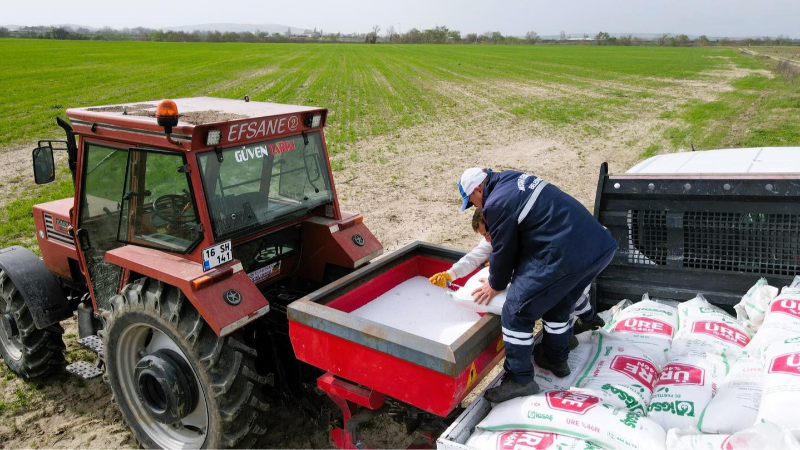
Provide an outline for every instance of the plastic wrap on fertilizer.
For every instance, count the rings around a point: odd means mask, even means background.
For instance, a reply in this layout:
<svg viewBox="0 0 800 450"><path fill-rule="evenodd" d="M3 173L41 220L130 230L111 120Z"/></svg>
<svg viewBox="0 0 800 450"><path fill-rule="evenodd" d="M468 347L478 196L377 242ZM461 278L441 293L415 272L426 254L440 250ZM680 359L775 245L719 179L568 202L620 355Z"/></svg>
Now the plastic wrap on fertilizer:
<svg viewBox="0 0 800 450"><path fill-rule="evenodd" d="M760 405L764 383L764 370L761 360L754 358L739 358L731 367L728 374L722 382L717 393L702 413L698 424L700 430L707 433L732 434L755 425Z"/></svg>
<svg viewBox="0 0 800 450"><path fill-rule="evenodd" d="M489 431L477 429L466 442L467 447L479 450L596 450L600 448L584 440L560 435L550 432L528 431Z"/></svg>
<svg viewBox="0 0 800 450"><path fill-rule="evenodd" d="M770 303L763 321L758 331L750 343L746 346L745 351L748 355L758 357L767 346L774 342L778 342L795 337L800 337L800 287L784 287L780 294Z"/></svg>
<svg viewBox="0 0 800 450"><path fill-rule="evenodd" d="M666 360L666 352L670 349L673 338L678 328L678 312L677 308L650 300L649 296L645 294L640 302L634 304L617 313L612 315L606 325L605 329L614 335L647 351L649 356L661 364Z"/></svg>
<svg viewBox="0 0 800 450"><path fill-rule="evenodd" d="M735 305L734 308L737 313L737 318L747 327L750 332L755 333L759 328L763 322L767 310L770 303L778 294L778 288L769 285L765 278L761 278L748 291L742 298L739 304Z"/></svg>
<svg viewBox="0 0 800 450"><path fill-rule="evenodd" d="M736 358L742 353L742 349L750 342L751 336L744 325L721 309L709 303L701 294L693 299L678 305L679 323L679 329L675 336L670 352L671 357L684 354L690 351L697 351L720 354L727 353Z"/></svg>
<svg viewBox="0 0 800 450"><path fill-rule="evenodd" d="M599 397L607 404L626 409L635 414L642 415L646 413L654 387L660 373L660 366L640 348L605 332L596 333L597 342L594 356L576 383L576 391Z"/></svg>
<svg viewBox="0 0 800 450"><path fill-rule="evenodd" d="M701 414L717 392L719 386L727 374L727 361L725 357L720 355L697 352L690 352L672 360L665 366L657 383L650 402L647 416L666 429L676 428L683 429L687 428L696 429Z"/></svg>
<svg viewBox="0 0 800 450"><path fill-rule="evenodd" d="M632 305L631 301L627 299L623 299L610 308L606 310L597 312L597 316L601 318L607 323L611 322L614 316L619 314L623 310L628 307Z"/></svg>
<svg viewBox="0 0 800 450"><path fill-rule="evenodd" d="M764 350L762 357L765 373L764 388L757 418L758 422L769 422L791 431L797 435L800 434L800 416L797 412L797 407L800 403L800 338L793 338L771 344Z"/></svg>
<svg viewBox="0 0 800 450"><path fill-rule="evenodd" d="M530 430L545 431L571 437L582 439L605 448L638 450L649 449L664 449L666 434L665 430L651 420L604 403L597 397L570 391L549 391L532 396L517 398L495 405L489 413L476 427L490 431L525 431Z"/></svg>
<svg viewBox="0 0 800 450"><path fill-rule="evenodd" d="M764 449L775 450L796 450L800 449L797 439L791 434L771 424L762 423L736 433L732 435L727 434L715 435L702 434L695 430L686 430L672 429L667 433L666 446L667 450L760 450Z"/></svg>
<svg viewBox="0 0 800 450"><path fill-rule="evenodd" d="M472 276L463 286L451 294L453 299L457 305L472 311L480 313L489 313L501 315L503 306L506 300L507 290L500 291L497 295L494 296L488 304L479 304L475 302L471 293L482 286L482 279L488 279L489 275L489 267L485 267Z"/></svg>

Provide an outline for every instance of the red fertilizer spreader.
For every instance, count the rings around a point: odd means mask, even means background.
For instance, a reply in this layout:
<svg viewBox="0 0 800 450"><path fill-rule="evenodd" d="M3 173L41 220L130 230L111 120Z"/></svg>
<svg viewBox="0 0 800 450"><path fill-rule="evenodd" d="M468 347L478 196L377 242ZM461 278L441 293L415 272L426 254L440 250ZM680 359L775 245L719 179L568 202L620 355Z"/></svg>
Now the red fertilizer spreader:
<svg viewBox="0 0 800 450"><path fill-rule="evenodd" d="M504 356L500 317L490 314L484 315L464 333L449 345L351 314L355 310L369 303L405 281L418 276L429 277L438 272L446 270L462 256L462 252L417 241L291 304L288 309L290 339L298 359L326 371L317 381L318 386L342 409L344 426L335 428L330 432L334 445L340 448L364 448L353 432L359 423L387 410L390 405L401 405L412 423L433 423L428 419L446 418L457 409L464 398ZM423 426L418 429L432 446L439 430L428 430ZM463 285L467 277L453 281Z"/></svg>

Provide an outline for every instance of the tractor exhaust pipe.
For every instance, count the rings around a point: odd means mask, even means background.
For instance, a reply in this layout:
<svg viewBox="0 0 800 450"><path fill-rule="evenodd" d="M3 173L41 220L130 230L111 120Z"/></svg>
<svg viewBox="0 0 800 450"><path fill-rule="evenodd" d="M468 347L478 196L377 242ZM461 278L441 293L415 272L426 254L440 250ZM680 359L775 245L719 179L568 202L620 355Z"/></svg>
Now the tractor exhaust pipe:
<svg viewBox="0 0 800 450"><path fill-rule="evenodd" d="M71 125L66 121L59 117L56 117L57 124L65 131L68 156L68 165L72 175L73 185L75 184L76 177L77 159L78 151L76 143L74 131Z"/></svg>

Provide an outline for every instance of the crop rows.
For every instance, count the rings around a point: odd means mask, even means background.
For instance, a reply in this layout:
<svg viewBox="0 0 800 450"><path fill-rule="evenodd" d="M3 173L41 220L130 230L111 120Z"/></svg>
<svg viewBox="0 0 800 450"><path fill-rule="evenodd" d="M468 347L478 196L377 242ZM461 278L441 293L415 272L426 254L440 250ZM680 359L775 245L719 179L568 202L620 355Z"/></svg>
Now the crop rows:
<svg viewBox="0 0 800 450"><path fill-rule="evenodd" d="M635 120L647 109L669 125L655 131L666 144L647 147L642 156L689 146L708 148L729 146L800 145L800 81L786 81L765 70L736 79L713 100L683 99L671 92L689 82L703 83L721 71L739 69L771 69L770 62L738 54L734 49L570 46L456 46L309 44L238 44L64 41L0 39L0 150L29 146L39 138L61 138L54 117L73 107L195 96L241 98L248 94L253 100L329 107L326 135L335 170L358 155L348 153L352 144L407 128L443 122L469 126L470 120L495 115L514 118L521 127L534 122L558 129L571 127L592 134L604 124ZM26 180L15 199L4 199L5 211L0 212L0 246L16 243L29 244L32 233L31 204L70 195L68 174L60 173L58 183L30 190Z"/></svg>

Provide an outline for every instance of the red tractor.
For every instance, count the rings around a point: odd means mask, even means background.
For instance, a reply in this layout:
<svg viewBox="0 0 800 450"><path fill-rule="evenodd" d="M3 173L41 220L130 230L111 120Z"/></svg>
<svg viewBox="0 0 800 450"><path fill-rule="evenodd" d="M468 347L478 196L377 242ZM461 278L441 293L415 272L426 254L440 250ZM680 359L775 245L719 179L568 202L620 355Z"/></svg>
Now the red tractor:
<svg viewBox="0 0 800 450"><path fill-rule="evenodd" d="M70 123L57 119L67 136L64 141L41 141L33 153L35 182L42 185L56 178L54 150L65 150L74 185L74 197L34 206L33 211L41 259L19 245L0 250L0 352L11 370L26 380L45 376L64 363L61 321L77 313L80 343L99 353L97 363L75 362L66 369L87 379L102 375L111 387L113 397L140 444L150 448L251 446L264 431L260 418L274 392L293 392L320 373L293 358L286 315L286 305L368 263L382 252L382 246L362 222L362 215L340 211L323 133L327 109L214 98L189 98L66 110Z"/></svg>

